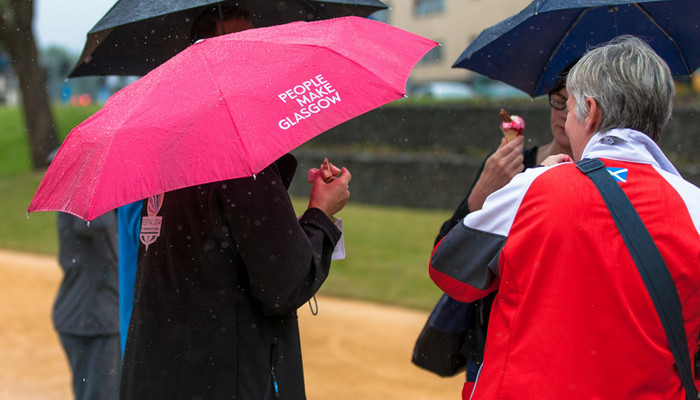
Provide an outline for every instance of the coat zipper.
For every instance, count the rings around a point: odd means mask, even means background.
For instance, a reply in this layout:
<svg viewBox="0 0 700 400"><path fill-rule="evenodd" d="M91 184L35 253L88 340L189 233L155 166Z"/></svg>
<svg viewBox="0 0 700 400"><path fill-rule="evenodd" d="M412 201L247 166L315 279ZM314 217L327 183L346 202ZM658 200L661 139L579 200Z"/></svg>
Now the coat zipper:
<svg viewBox="0 0 700 400"><path fill-rule="evenodd" d="M276 352L277 342L278 340L275 336L271 345L270 360L270 373L272 382L272 386L274 391L274 398L277 399L280 397L279 388L277 380L275 366Z"/></svg>

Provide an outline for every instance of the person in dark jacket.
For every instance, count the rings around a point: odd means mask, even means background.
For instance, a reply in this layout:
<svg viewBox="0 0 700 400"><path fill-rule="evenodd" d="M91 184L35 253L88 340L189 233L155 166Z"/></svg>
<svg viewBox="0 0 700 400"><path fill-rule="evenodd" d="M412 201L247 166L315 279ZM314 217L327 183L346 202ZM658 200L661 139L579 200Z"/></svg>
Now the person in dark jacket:
<svg viewBox="0 0 700 400"><path fill-rule="evenodd" d="M71 368L75 399L82 400L116 399L118 394L120 362L118 291L117 230L116 211L111 211L88 223L70 214L57 213L57 225L59 244L59 263L64 273L53 308L52 318Z"/></svg>
<svg viewBox="0 0 700 400"><path fill-rule="evenodd" d="M572 151L564 129L567 114L566 101L568 97L566 86L566 75L574 64L573 62L561 72L555 84L547 93L550 107L550 127L552 135L552 141L544 145L524 149L524 136L519 136L509 143L502 137L500 146L483 161L467 193L450 218L444 221L434 241L435 246L455 226L461 222L468 214L481 208L486 198L492 193L506 185L518 173L541 164L547 157L557 154L566 154L572 157ZM463 388L463 393L471 393L482 361L490 312L496 292L474 302L472 311L467 313L469 321L463 332L464 340L459 356L466 364L466 382ZM464 310L465 305L443 294L435 307L439 306L453 309Z"/></svg>
<svg viewBox="0 0 700 400"><path fill-rule="evenodd" d="M119 284L120 306L120 336L123 354L128 332L128 327L131 314L138 255L139 234L141 225L142 200L131 203L118 208L119 249L119 270L120 280ZM251 12L233 3L218 3L203 10L193 22L190 34L190 41L194 43L199 40L217 36L222 34L233 33L253 28Z"/></svg>
<svg viewBox="0 0 700 400"><path fill-rule="evenodd" d="M236 179L185 188L148 199L143 206L143 227L160 218L160 231L143 229L132 314L123 361L121 399L305 399L300 342L296 310L313 297L328 276L332 253L341 235L331 217L343 208L349 197L348 183L351 177L347 169L311 170L312 186L308 210L298 219L286 192L296 168L296 158L287 154L254 177Z"/></svg>
<svg viewBox="0 0 700 400"><path fill-rule="evenodd" d="M134 296L134 282L136 278L136 267L138 258L139 232L141 228L141 207L143 202L139 200L122 206L118 208L119 244L119 314L121 322L120 335L123 354L126 341ZM249 11L233 3L218 3L202 10L192 24L189 40L193 43L201 39L205 39L223 34L239 32L253 28L252 16Z"/></svg>

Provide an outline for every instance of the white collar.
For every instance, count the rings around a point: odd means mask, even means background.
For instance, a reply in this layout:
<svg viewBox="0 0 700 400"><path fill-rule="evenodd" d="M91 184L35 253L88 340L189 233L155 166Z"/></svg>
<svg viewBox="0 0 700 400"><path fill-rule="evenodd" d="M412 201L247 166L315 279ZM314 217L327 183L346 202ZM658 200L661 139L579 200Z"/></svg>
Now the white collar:
<svg viewBox="0 0 700 400"><path fill-rule="evenodd" d="M644 133L630 129L612 129L607 131L594 134L583 151L582 158L604 158L630 162L650 164L660 169L675 175L681 176L654 141Z"/></svg>

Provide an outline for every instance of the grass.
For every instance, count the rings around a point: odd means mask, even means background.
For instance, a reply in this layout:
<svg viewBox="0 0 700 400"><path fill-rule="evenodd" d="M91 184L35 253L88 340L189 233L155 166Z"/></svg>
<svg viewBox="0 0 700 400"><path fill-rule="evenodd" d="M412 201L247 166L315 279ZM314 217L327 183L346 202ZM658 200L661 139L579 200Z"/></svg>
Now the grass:
<svg viewBox="0 0 700 400"><path fill-rule="evenodd" d="M0 248L44 254L56 254L57 248L55 226L55 213L34 213L28 219L26 210L43 176L43 172L32 171L29 147L22 114L18 108L0 108L0 222ZM98 109L96 106L81 108L53 107L57 134L63 139L70 130Z"/></svg>
<svg viewBox="0 0 700 400"><path fill-rule="evenodd" d="M23 172L11 174L4 174L0 175L0 227L0 248L43 254L56 254L57 248L55 225L56 218L55 213L33 213L28 219L26 211L30 201L34 194L43 175L41 172Z"/></svg>
<svg viewBox="0 0 700 400"><path fill-rule="evenodd" d="M337 296L354 298L420 309L428 309L433 306L439 296L440 292L428 277L428 264L433 242L441 224L449 215L446 211L425 210L391 207L381 207L350 203L338 216L343 219L344 236L346 251L346 259L333 262L330 277L321 289L321 293Z"/></svg>
<svg viewBox="0 0 700 400"><path fill-rule="evenodd" d="M358 299L429 311L439 297L440 292L430 280L427 271L428 261L434 239L442 222L449 217L448 211L372 206L357 204L351 202L338 216L343 219L347 259L333 262L330 276L322 288L321 294ZM0 222L0 248L55 256L57 249L55 221L56 215L52 212L32 213L27 219L26 210L43 176L43 172L32 172L29 160L29 153L23 121L17 109L0 108ZM98 109L92 108L54 108L58 135L63 138L75 126ZM293 199L298 213L303 212L307 199Z"/></svg>
<svg viewBox="0 0 700 400"><path fill-rule="evenodd" d="M28 144L23 121L20 114L16 108L0 108L0 174L4 175L9 174L14 174L31 170Z"/></svg>
<svg viewBox="0 0 700 400"><path fill-rule="evenodd" d="M23 115L18 108L0 107L0 176L31 171L29 144L25 128ZM98 110L98 106L93 106L81 108L63 107L56 106L52 109L57 133L62 141L71 129Z"/></svg>

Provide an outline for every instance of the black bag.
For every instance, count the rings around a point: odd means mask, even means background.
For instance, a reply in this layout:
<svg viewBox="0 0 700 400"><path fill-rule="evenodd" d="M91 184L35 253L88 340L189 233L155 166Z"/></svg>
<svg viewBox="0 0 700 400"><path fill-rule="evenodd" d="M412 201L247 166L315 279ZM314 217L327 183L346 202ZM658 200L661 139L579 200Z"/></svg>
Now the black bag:
<svg viewBox="0 0 700 400"><path fill-rule="evenodd" d="M411 362L420 367L444 377L452 376L464 369L466 365L467 358L463 351L463 347L467 338L470 323L474 318L476 310L474 303L465 303L459 302L444 294L443 294L431 313L415 344Z"/></svg>
<svg viewBox="0 0 700 400"><path fill-rule="evenodd" d="M695 381L700 380L700 352L697 352L695 355ZM700 335L698 339L700 342ZM700 399L700 394L699 397Z"/></svg>

